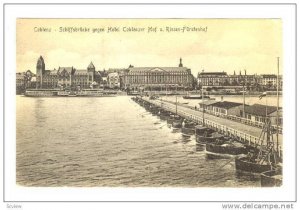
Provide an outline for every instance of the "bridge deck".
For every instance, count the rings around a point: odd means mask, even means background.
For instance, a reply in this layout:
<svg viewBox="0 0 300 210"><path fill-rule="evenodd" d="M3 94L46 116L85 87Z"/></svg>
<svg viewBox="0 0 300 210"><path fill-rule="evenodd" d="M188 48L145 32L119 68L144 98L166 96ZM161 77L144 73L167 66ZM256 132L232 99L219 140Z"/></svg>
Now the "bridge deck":
<svg viewBox="0 0 300 210"><path fill-rule="evenodd" d="M239 122L233 121L229 119L221 118L213 115L205 114L205 125L216 129L221 132L226 133L230 135L238 137L241 140L250 144L259 144L259 138L262 132L262 129L248 125L243 124ZM177 107L177 113L183 117L194 120L198 123L202 124L203 120L202 116L204 116L202 112L198 110L194 110L187 107L182 106L178 104ZM175 112L177 106L169 102L157 100L150 100L146 98L143 99L147 101L158 106L162 106L165 109L170 111ZM278 134L278 141L281 150L282 144L282 138L283 140L282 134ZM275 144L276 142L276 134L274 134L273 137Z"/></svg>

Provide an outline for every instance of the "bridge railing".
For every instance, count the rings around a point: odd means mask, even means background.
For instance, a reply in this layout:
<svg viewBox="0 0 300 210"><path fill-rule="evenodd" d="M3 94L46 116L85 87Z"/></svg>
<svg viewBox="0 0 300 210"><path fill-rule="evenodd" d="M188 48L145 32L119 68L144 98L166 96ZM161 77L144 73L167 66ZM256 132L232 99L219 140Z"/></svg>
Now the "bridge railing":
<svg viewBox="0 0 300 210"><path fill-rule="evenodd" d="M230 137L234 138L243 143L252 146L256 146L261 144L262 140L259 139L259 137L248 134L235 129L231 128L227 126L208 119L204 119L204 126L208 127L220 133ZM202 117L191 114L179 109L177 109L177 114L186 119L191 120L197 123L198 124L203 125L203 119ZM175 113L176 111L176 107L172 106L170 106L162 102L154 101L154 100L150 102L156 105L160 106L166 110ZM279 146L279 151L278 153L279 157L282 157L282 148L283 147ZM265 145L265 141L263 141L263 145Z"/></svg>
<svg viewBox="0 0 300 210"><path fill-rule="evenodd" d="M242 117L231 115L227 115L219 113L215 113L214 111L205 109L205 113L215 116L220 117L226 119L232 120L233 121L238 122L255 127L262 128L263 128L264 124L264 122L252 121L254 120L244 118ZM272 125L272 129L275 131L278 129L279 134L282 134L283 130L281 126ZM184 104L181 104L179 105L188 108L193 109L195 108ZM161 100L175 105L176 103L172 101L165 100ZM203 109L199 109L202 111L203 111ZM198 108L197 110L199 110Z"/></svg>

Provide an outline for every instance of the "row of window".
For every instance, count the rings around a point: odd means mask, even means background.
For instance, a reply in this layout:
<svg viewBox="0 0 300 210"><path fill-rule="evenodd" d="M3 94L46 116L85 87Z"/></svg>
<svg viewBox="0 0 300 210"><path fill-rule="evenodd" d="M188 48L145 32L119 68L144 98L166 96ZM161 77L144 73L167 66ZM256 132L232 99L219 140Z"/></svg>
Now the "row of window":
<svg viewBox="0 0 300 210"><path fill-rule="evenodd" d="M214 109L215 112L223 114L227 114L227 110L225 109L220 108L216 107Z"/></svg>
<svg viewBox="0 0 300 210"><path fill-rule="evenodd" d="M125 77L125 81L128 83L159 83L174 82L172 83L181 82L189 82L190 78L188 75L180 76L181 75L176 75L166 76L158 75L156 76L150 76L152 77L144 76L133 76Z"/></svg>
<svg viewBox="0 0 300 210"><path fill-rule="evenodd" d="M124 76L128 76L126 75L130 76L134 75L139 76L149 76L162 75L166 76L175 75L189 75L189 72L172 72L168 73L162 72L153 72L149 73L141 72L142 73L134 72L135 73L130 72Z"/></svg>

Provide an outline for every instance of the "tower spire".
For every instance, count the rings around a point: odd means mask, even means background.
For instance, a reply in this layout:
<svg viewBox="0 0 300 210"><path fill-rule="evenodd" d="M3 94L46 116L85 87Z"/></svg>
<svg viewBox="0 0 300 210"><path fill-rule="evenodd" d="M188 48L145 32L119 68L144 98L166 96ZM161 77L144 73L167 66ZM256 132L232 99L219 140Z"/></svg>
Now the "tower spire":
<svg viewBox="0 0 300 210"><path fill-rule="evenodd" d="M180 59L179 67L183 67L182 60L181 56Z"/></svg>

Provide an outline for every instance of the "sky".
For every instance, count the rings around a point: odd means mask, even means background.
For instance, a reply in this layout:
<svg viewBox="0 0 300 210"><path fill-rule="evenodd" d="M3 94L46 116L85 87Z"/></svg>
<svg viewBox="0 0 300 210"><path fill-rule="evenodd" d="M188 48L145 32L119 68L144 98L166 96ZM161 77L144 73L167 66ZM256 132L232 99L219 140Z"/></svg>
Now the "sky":
<svg viewBox="0 0 300 210"><path fill-rule="evenodd" d="M177 67L181 56L184 66L191 69L192 73L196 76L198 72L223 71L231 74L246 70L248 74L256 74L277 73L277 57L282 57L282 21L278 19L17 19L17 72L22 72L28 69L35 73L37 60L41 54L49 71L59 67L73 66L77 69L86 69L90 62L93 62L97 70L112 68L127 68L130 64L136 67ZM88 29L88 32L61 32L59 27L80 27ZM127 31L130 27L144 28L144 31L134 32ZM120 31L110 32L108 27L114 27ZM148 31L149 27L156 28L156 32ZM92 30L103 29L104 31L97 33Z"/></svg>

